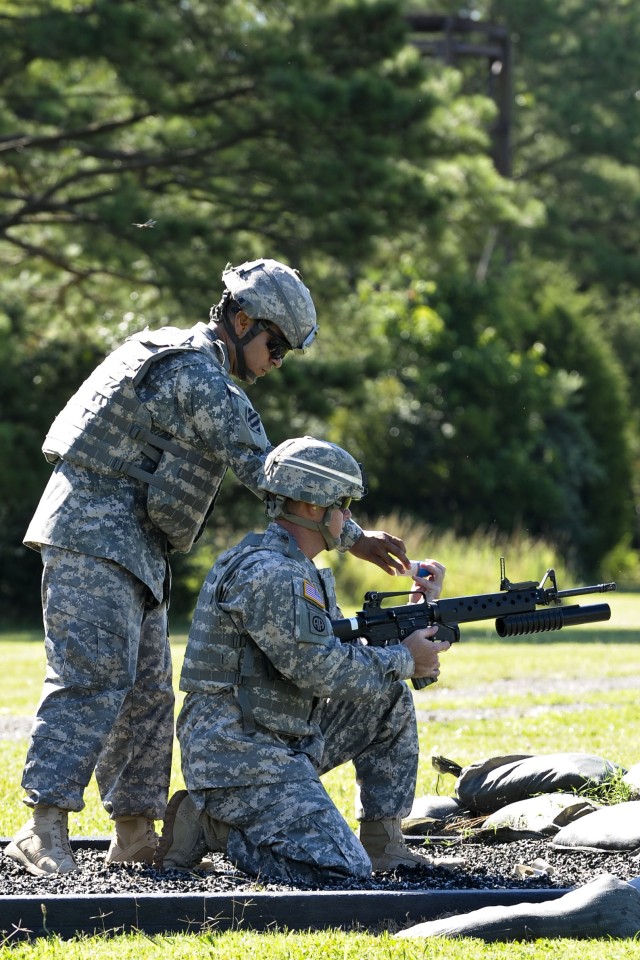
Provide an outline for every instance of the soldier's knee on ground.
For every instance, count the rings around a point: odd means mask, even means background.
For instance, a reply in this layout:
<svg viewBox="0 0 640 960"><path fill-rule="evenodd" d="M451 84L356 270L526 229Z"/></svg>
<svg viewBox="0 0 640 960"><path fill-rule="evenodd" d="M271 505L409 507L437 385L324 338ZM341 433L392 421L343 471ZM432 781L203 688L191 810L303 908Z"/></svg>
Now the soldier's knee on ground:
<svg viewBox="0 0 640 960"><path fill-rule="evenodd" d="M321 882L328 879L367 878L371 873L371 865L367 854L359 840L336 810L320 810L297 819L266 835L252 835L251 829L246 833L232 830L229 839L228 856L239 868L254 876L263 876L290 882Z"/></svg>

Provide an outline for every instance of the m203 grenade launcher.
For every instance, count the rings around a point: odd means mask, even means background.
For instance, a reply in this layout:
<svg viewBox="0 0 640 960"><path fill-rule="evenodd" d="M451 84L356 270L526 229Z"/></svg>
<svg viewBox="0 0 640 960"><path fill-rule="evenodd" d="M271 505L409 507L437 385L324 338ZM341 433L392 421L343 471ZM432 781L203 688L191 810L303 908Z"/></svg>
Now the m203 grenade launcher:
<svg viewBox="0 0 640 960"><path fill-rule="evenodd" d="M609 605L605 603L586 605L562 605L565 598L616 590L616 584L612 582L558 591L555 569L549 568L540 582L530 581L512 583L506 578L505 559L500 559L500 591L494 594L474 595L384 607L381 603L389 597L406 596L406 592L366 592L363 608L353 617L331 621L335 636L344 641L363 639L371 646L385 646L400 642L416 630L437 625L438 631L435 640L460 641L459 624L494 619L496 632L500 638L560 630L564 627L609 620L611 613ZM421 689L436 681L431 678L415 678L412 682L415 689Z"/></svg>

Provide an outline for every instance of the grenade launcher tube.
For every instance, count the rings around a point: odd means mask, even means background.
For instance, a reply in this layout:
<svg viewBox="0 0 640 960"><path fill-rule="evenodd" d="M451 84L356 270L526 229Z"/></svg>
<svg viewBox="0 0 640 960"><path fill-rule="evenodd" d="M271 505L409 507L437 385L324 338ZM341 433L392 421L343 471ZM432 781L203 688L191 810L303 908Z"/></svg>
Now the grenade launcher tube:
<svg viewBox="0 0 640 960"><path fill-rule="evenodd" d="M384 646L401 642L414 631L437 625L438 631L435 640L448 640L451 644L460 640L459 624L493 619L498 636L507 637L556 631L562 627L609 620L611 612L608 604L564 606L559 602L561 598L577 595L608 592L616 588L615 582L562 591L555 588L555 573L551 570L554 588L546 589L533 583L512 584L504 579L506 589L494 594L468 596L383 608L382 600L403 594L370 592L366 594L364 608L351 618L332 620L333 635L345 642L361 639L371 646ZM435 681L428 678L415 678L411 681L417 690ZM544 608L537 610L538 604Z"/></svg>

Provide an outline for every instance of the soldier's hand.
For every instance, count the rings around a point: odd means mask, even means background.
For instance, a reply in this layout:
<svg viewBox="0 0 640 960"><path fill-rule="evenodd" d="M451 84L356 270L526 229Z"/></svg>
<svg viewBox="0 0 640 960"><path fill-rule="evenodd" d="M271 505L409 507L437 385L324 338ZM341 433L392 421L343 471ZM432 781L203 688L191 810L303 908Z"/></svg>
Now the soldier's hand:
<svg viewBox="0 0 640 960"><path fill-rule="evenodd" d="M420 589L412 592L411 597L412 602L419 602L423 599L429 601L437 600L441 595L446 568L443 564L436 560L432 559L428 559L420 562L421 566L427 567L428 572L425 577L414 577L414 582Z"/></svg>
<svg viewBox="0 0 640 960"><path fill-rule="evenodd" d="M428 677L436 680L440 673L439 654L449 649L450 645L449 641L439 641L432 639L438 633L436 625L415 631L402 642L411 653L414 660L414 669L413 678Z"/></svg>
<svg viewBox="0 0 640 960"><path fill-rule="evenodd" d="M387 533L382 531L363 531L362 535L350 549L351 553L358 558L366 560L378 566L390 575L396 572L402 574L410 563L403 540Z"/></svg>

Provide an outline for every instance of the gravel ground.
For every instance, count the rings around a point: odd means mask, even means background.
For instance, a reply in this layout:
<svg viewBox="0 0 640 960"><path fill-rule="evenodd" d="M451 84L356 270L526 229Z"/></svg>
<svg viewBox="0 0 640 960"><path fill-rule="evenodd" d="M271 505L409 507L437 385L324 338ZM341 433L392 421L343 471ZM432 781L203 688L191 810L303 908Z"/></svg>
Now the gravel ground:
<svg viewBox="0 0 640 960"><path fill-rule="evenodd" d="M442 847L432 843L428 852L432 857L460 857L464 863L452 869L426 865L424 869L376 875L368 881L353 881L320 888L339 890L402 890L447 889L452 890L521 888L538 889L569 888L583 885L603 873L610 873L623 880L640 878L640 854L606 854L554 849L548 840L522 840L506 843L488 842L478 843L465 839ZM75 852L80 871L62 878L34 878L6 857L0 855L0 897L12 895L24 896L98 894L249 893L257 891L280 892L296 889L312 889L256 881L238 871L222 857L213 857L210 871L179 872L175 871L159 872L152 868L137 864L104 866L104 850L82 848ZM7 716L0 718L0 740L28 737L31 719ZM540 858L552 868L551 874L523 879L515 873L516 864L531 865ZM598 679L592 682L612 688L640 685L640 678L623 678L610 681ZM592 688L590 682L574 681L576 696ZM437 712L420 711L419 720L432 721L437 718ZM490 710L491 715L500 715L502 711ZM566 690L568 684L564 679L561 686ZM516 688L520 682L509 682ZM443 714L451 718L451 710Z"/></svg>
<svg viewBox="0 0 640 960"><path fill-rule="evenodd" d="M461 857L465 863L452 869L429 865L423 869L375 875L371 880L348 882L321 888L339 890L365 890L484 889L515 888L543 889L579 886L604 873L610 873L625 881L640 877L640 855L618 854L601 854L554 850L548 841L535 839L501 843L477 843L466 841L440 848L431 845L432 856ZM113 894L236 893L260 891L274 892L306 888L256 882L238 871L222 857L212 857L213 871L184 873L176 871L160 872L140 864L103 866L104 851L86 848L75 851L80 870L74 874L58 878L38 878L29 876L17 865L4 856L0 857L0 895L36 896L49 894ZM552 875L523 879L514 873L515 864L531 865L536 859L542 859L554 869Z"/></svg>

